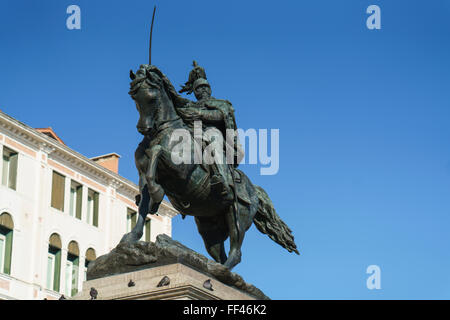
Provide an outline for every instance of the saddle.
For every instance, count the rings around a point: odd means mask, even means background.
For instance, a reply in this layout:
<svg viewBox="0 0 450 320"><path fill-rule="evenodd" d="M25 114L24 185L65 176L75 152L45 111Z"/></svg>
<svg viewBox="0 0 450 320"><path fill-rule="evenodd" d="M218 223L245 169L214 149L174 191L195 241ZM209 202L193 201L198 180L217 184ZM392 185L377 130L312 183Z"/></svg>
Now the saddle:
<svg viewBox="0 0 450 320"><path fill-rule="evenodd" d="M243 172L238 169L234 168L233 167L234 175L234 186L230 187L235 187L237 192L237 200L244 204L249 205L251 204L251 196L245 186L245 180L248 179Z"/></svg>
<svg viewBox="0 0 450 320"><path fill-rule="evenodd" d="M251 196L248 191L246 187L246 183L245 183L248 179L246 175L241 171L231 166L230 167L233 171L234 179L234 183L230 182L233 181L230 175L230 178L227 180L230 181L229 185L233 191L236 187L237 195L237 200L246 205L250 205L251 203ZM209 168L205 169L210 172L209 173L209 178L211 178L213 173L211 169ZM202 185L204 185L200 188L204 190L206 181L203 181ZM228 174L231 175L231 171L228 171Z"/></svg>

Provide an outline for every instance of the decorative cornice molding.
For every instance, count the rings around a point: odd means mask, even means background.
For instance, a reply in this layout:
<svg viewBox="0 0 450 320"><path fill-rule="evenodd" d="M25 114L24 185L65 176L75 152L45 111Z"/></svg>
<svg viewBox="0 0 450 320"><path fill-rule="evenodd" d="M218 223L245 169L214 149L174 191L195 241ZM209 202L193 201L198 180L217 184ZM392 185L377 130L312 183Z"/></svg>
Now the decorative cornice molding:
<svg viewBox="0 0 450 320"><path fill-rule="evenodd" d="M39 148L40 150L48 155L54 152L57 149L53 146L52 146L45 142L40 142L39 144Z"/></svg>
<svg viewBox="0 0 450 320"><path fill-rule="evenodd" d="M111 188L118 189L122 187L123 187L123 183L122 183L119 181L115 179L110 179L109 181L109 185Z"/></svg>

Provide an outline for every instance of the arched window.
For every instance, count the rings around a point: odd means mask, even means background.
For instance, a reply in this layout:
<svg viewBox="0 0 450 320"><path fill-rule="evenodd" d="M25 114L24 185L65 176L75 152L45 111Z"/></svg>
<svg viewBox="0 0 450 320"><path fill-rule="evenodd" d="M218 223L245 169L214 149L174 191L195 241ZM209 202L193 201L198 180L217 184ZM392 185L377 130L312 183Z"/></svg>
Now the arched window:
<svg viewBox="0 0 450 320"><path fill-rule="evenodd" d="M90 262L95 260L96 258L96 254L94 249L93 248L89 248L86 252L85 258L84 275L84 279L86 282L87 278L87 269Z"/></svg>
<svg viewBox="0 0 450 320"><path fill-rule="evenodd" d="M8 213L5 212L0 215L0 273L11 274L11 266L12 250L13 234L14 226L12 218Z"/></svg>
<svg viewBox="0 0 450 320"><path fill-rule="evenodd" d="M74 296L78 291L78 286L79 264L79 248L77 242L71 241L69 244L66 264L65 289L65 294L68 296Z"/></svg>
<svg viewBox="0 0 450 320"><path fill-rule="evenodd" d="M47 266L47 289L53 290L59 292L60 288L60 282L61 260L61 248L62 248L60 236L55 233L50 236L49 243L48 255Z"/></svg>

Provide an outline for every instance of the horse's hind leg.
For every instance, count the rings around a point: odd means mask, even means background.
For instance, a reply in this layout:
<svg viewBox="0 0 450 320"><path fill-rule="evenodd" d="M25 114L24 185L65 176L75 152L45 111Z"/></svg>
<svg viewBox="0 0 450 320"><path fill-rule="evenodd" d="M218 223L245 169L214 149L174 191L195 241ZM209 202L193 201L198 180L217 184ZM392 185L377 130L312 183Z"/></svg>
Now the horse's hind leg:
<svg viewBox="0 0 450 320"><path fill-rule="evenodd" d="M225 213L226 222L228 226L230 239L230 250L228 258L224 264L227 268L231 270L235 266L241 261L241 248L245 233L245 228L242 227L237 218L239 218L235 214L234 209L232 204L227 210L226 215Z"/></svg>
<svg viewBox="0 0 450 320"><path fill-rule="evenodd" d="M256 213L258 206L259 201L257 195L252 193L251 200L251 205L243 205L239 202L237 203L238 209L237 215L235 212L233 206L231 206L225 216L228 225L230 237L230 249L229 256L227 260L224 265L231 270L235 266L241 261L241 249L245 233L250 227L253 221L253 218Z"/></svg>
<svg viewBox="0 0 450 320"><path fill-rule="evenodd" d="M224 243L228 236L228 229L226 223L222 217L195 217L195 221L197 225L198 230L204 241L205 246L208 252L215 261L219 263L224 264L227 259L225 251Z"/></svg>

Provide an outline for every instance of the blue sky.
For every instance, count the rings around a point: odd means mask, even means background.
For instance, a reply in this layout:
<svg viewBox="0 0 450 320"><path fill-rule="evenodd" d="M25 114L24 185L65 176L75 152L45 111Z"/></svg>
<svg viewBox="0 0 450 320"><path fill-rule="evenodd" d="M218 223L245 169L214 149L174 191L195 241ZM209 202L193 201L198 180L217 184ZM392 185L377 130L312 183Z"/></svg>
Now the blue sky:
<svg viewBox="0 0 450 320"><path fill-rule="evenodd" d="M89 157L116 151L121 155L119 174L137 183L133 154L141 138L135 127L138 117L134 104L128 95L129 71L148 61L148 35L153 5L157 5L153 44L153 61L170 79L177 88L186 81L194 58L205 68L215 97L227 99L233 103L239 128L280 129L280 171L274 176L260 176L258 164L241 166L252 180L268 192L279 214L294 232L302 256L290 254L252 227L244 240L242 262L234 270L274 299L450 299L450 293L450 196L450 42L449 1L240 1L130 1L71 0L15 1L7 0L0 3L0 110L33 127L52 127L69 146ZM173 238L206 255L201 238L191 217L173 220ZM81 30L68 30L66 9L71 3L81 7ZM381 7L381 30L368 30L366 9L371 3ZM368 290L366 268L374 264L381 267L381 290Z"/></svg>

